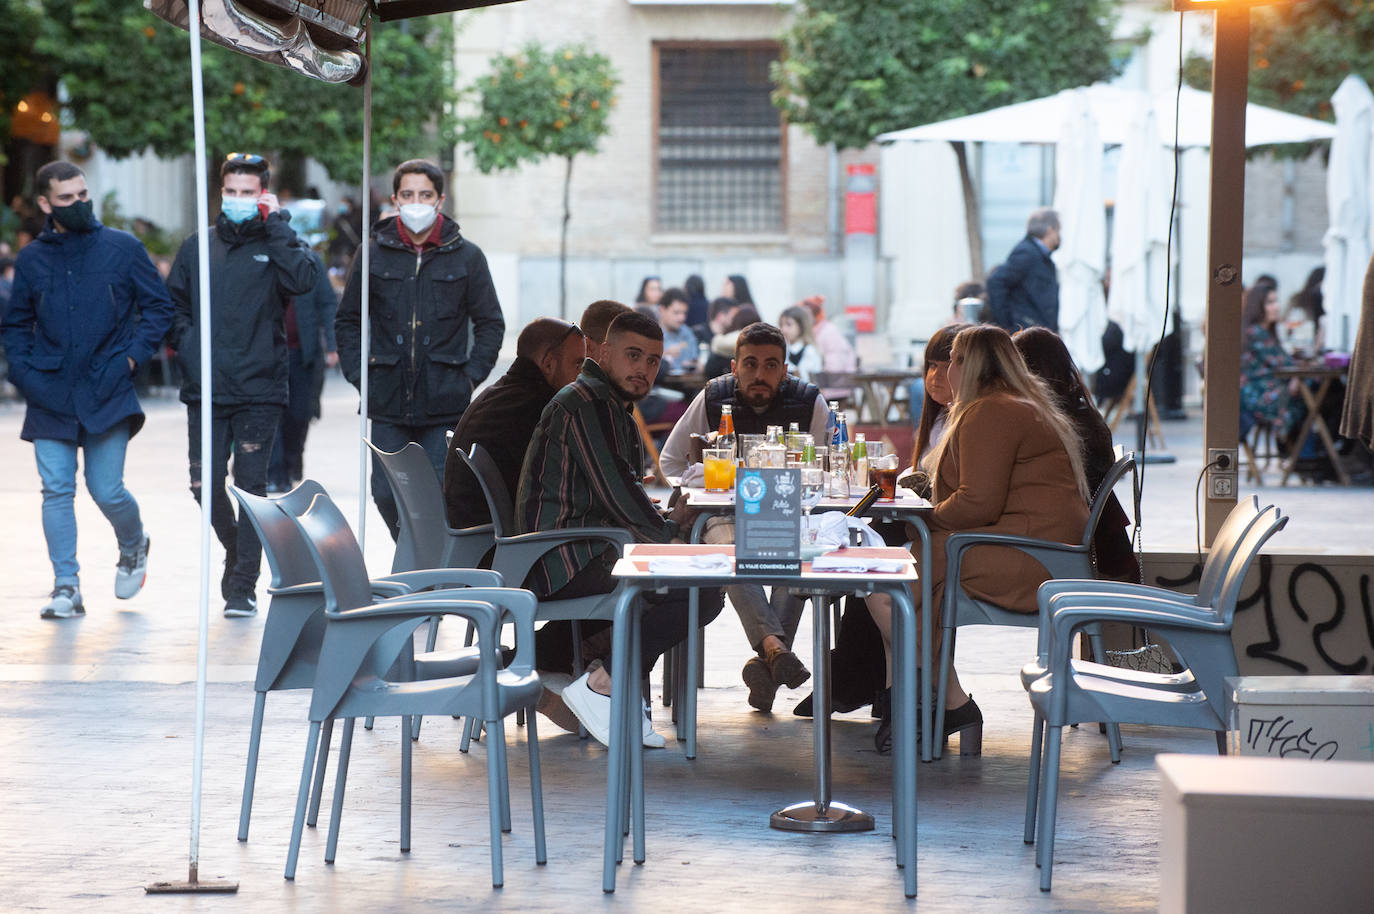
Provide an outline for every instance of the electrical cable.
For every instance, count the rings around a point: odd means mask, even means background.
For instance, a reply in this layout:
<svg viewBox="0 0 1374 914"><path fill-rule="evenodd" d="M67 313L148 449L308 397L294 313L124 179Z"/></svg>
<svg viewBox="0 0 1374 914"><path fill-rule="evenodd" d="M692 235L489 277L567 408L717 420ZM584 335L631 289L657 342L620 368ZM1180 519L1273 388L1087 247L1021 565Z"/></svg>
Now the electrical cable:
<svg viewBox="0 0 1374 914"><path fill-rule="evenodd" d="M1164 302L1162 325L1155 351L1156 357L1168 334L1173 284L1173 249L1177 211L1181 165L1180 131L1181 111L1181 94L1184 82L1184 19L1181 11L1179 15L1177 75L1175 94L1172 187L1166 247ZM1137 452L1139 456L1133 487L1133 506L1136 523L1134 534L1135 550L1143 575L1143 539L1141 529L1142 507L1145 478L1145 462L1154 376L1157 358L1150 358L1146 376L1143 414L1138 420ZM1201 554L1199 533L1199 555Z"/></svg>

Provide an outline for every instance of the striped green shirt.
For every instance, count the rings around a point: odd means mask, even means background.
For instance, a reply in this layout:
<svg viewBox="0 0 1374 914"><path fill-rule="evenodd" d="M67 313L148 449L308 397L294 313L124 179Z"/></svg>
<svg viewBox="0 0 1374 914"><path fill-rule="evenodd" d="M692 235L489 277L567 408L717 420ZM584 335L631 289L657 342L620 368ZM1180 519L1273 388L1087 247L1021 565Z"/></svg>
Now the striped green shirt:
<svg viewBox="0 0 1374 914"><path fill-rule="evenodd" d="M665 543L679 534L677 523L663 518L642 485L644 453L632 412L632 404L622 398L595 360L587 359L577 380L561 389L544 409L525 455L517 497L516 524L521 532L587 527L617 527L630 530L637 541ZM599 541L584 541L561 546L545 555L533 568L531 585L539 596L550 596L566 585L576 574L595 560L614 561L614 548Z"/></svg>

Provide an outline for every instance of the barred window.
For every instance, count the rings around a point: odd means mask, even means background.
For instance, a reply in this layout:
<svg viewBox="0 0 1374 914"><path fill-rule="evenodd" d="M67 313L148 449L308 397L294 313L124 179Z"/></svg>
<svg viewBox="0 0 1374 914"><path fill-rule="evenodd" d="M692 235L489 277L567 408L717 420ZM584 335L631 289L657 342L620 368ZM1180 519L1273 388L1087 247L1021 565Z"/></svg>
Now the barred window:
<svg viewBox="0 0 1374 914"><path fill-rule="evenodd" d="M777 45L712 45L658 46L658 88L656 229L668 232L778 232L783 230L783 137L781 117L770 101L769 64L778 58Z"/></svg>

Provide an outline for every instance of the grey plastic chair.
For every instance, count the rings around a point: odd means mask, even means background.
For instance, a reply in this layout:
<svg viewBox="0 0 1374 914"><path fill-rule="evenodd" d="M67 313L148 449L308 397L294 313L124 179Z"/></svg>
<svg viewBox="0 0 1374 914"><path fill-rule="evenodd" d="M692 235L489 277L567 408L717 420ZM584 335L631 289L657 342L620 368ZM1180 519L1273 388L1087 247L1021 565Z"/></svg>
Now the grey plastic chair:
<svg viewBox="0 0 1374 914"><path fill-rule="evenodd" d="M441 483L422 447L413 441L397 452L386 452L367 442L390 484L398 506L400 529L393 558L392 571L399 572L419 569L452 567L476 568L493 545L494 529L490 524L464 529L450 528L447 523L446 504Z"/></svg>
<svg viewBox="0 0 1374 914"><path fill-rule="evenodd" d="M1028 628L1039 625L1038 614L1012 612L967 594L960 585L962 560L966 552L974 547L994 545L1018 549L1044 565L1052 579L1093 579L1092 544L1096 529L1116 484L1135 468L1134 455L1118 450L1118 456L1095 493L1080 541L1072 545L1034 538L1002 534L956 533L948 537L946 545L947 558L942 619L943 630L934 713L934 734L938 737L943 733L946 694L958 625L983 624ZM1120 761L1120 730L1108 724L1107 732L1112 761ZM1100 630L1094 628L1089 634L1095 657L1103 656ZM937 738L933 742L933 757L940 758L945 740ZM961 754L965 754L961 739Z"/></svg>
<svg viewBox="0 0 1374 914"><path fill-rule="evenodd" d="M460 529L447 526L446 502L441 484L424 449L413 441L397 452L386 452L364 439L378 461L391 487L398 508L400 531L393 556L392 572L437 568L478 568L494 543L494 527L490 524ZM426 637L426 651L433 651L437 643L439 621L438 616L430 622ZM418 738L422 720L418 716L413 721L412 738ZM471 644L473 634L469 628L464 637L464 645ZM364 728L371 729L371 721L367 721Z"/></svg>
<svg viewBox="0 0 1374 914"><path fill-rule="evenodd" d="M495 462L479 444L473 444L469 451L457 453L475 476L486 498L496 535L496 544L492 566L508 584L524 583L536 562L550 551L568 543L598 539L614 545L621 551L634 540L629 531L619 528L578 528L516 534L513 502ZM563 600L541 599L535 616L539 621L566 620L572 622L574 646L581 643L579 621L595 619L610 621L613 617L620 587L610 593ZM580 654L575 648L573 660L575 674L580 675L583 669Z"/></svg>
<svg viewBox="0 0 1374 914"><path fill-rule="evenodd" d="M269 600L255 681L255 701L245 775L238 839L245 842L248 836L267 692L312 687L324 628L324 590L304 536L290 517L303 513L317 497L328 500L327 492L314 480L305 480L291 491L277 498L266 498L229 486L258 535L270 568ZM369 582L373 593L379 597L397 596L433 586L500 586L500 577L491 571L442 570L438 572L402 573ZM475 650L423 655L426 663L475 667ZM314 825L317 819L328 751L321 753L307 824ZM332 734L332 725L327 725L322 739L327 750Z"/></svg>
<svg viewBox="0 0 1374 914"><path fill-rule="evenodd" d="M294 880L315 757L324 721L345 718L325 862L335 859L355 717L394 716L401 717L401 851L410 849L411 749L408 720L414 714L440 714L479 717L494 736L488 743L487 771L493 887L503 885L501 833L510 829L503 719L519 708L532 709L542 689L533 667L533 620L536 601L527 590L493 587L411 594L375 602L365 571L361 551L342 516L320 497L295 521L306 537L325 589L326 625L310 708L310 725L285 875ZM466 673L430 677L413 655L414 631L433 614L464 618L477 629L477 666ZM536 722L531 714L528 731L531 799L537 863L547 862ZM502 624L515 624L518 636L516 655L503 669L499 635Z"/></svg>
<svg viewBox="0 0 1374 914"><path fill-rule="evenodd" d="M1239 503L1229 516L1245 527L1238 546L1230 556L1213 603L1208 606L1189 605L1175 599L1144 595L1134 588L1115 594L1102 592L1089 599L1073 593L1041 599L1041 612L1049 615L1048 673L1032 683L1029 696L1036 714L1036 726L1045 730L1040 777L1028 781L1027 811L1042 803L1037 842L1037 862L1041 869L1040 886L1044 892L1051 888L1062 729L1076 722L1098 720L1214 730L1219 753L1226 752L1225 677L1238 675L1231 633L1235 608L1244 579L1264 543L1288 523L1274 505L1260 510L1254 499ZM1145 627L1164 636L1196 682L1196 688L1181 689L1166 675L1156 688L1152 674L1137 674L1124 682L1110 667L1099 672L1099 664L1071 663L1073 635L1086 627L1104 621Z"/></svg>

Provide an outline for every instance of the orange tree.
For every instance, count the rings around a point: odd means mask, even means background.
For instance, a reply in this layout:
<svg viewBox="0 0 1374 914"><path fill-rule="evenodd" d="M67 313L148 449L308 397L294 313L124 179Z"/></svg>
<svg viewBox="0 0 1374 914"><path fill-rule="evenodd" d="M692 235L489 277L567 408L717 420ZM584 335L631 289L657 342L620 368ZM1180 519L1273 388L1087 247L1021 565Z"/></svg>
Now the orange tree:
<svg viewBox="0 0 1374 914"><path fill-rule="evenodd" d="M577 45L548 48L532 42L514 54L493 58L491 72L478 80L472 90L477 110L460 121L460 137L470 145L476 166L485 174L514 168L552 156L564 159L563 212L560 242L560 314L566 314L566 271L567 237L570 214L569 194L574 158L580 154L594 154L610 129L608 121L619 79L608 58Z"/></svg>

